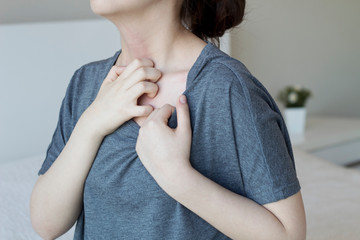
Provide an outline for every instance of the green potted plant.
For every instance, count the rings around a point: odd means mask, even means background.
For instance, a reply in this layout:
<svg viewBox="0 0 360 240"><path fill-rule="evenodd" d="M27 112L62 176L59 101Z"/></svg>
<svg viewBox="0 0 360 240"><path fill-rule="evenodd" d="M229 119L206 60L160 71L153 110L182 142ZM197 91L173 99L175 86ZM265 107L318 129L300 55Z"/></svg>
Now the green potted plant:
<svg viewBox="0 0 360 240"><path fill-rule="evenodd" d="M293 85L292 86L288 86L283 89L279 92L278 97L277 97L280 102L284 104L285 108L284 115L286 123L288 129L290 134L301 134L304 132L306 119L306 101L310 98L312 94L310 90L301 86Z"/></svg>

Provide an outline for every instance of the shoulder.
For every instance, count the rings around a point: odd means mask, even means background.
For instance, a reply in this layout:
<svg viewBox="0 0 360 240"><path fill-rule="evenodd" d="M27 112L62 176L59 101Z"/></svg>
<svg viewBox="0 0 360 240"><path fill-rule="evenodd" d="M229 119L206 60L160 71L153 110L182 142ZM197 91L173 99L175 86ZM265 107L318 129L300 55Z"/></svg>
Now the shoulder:
<svg viewBox="0 0 360 240"><path fill-rule="evenodd" d="M94 91L98 92L97 91L110 69L114 64L120 51L118 51L111 57L102 60L91 62L82 66L76 70L68 86L68 92L74 94L88 94L94 94Z"/></svg>
<svg viewBox="0 0 360 240"><path fill-rule="evenodd" d="M227 55L211 44L208 49L204 58L202 69L198 75L198 82L205 88L213 93L217 93L217 90L221 90L220 94L228 91L233 97L238 99L249 105L253 105L254 101L261 99L267 103L271 108L275 108L273 99L267 90L263 85L247 68L242 62Z"/></svg>
<svg viewBox="0 0 360 240"><path fill-rule="evenodd" d="M215 73L220 74L227 73L231 73L235 76L247 75L251 75L251 74L242 62L230 56L223 52L212 44L208 44L203 51L200 61L199 65L202 65L202 71L217 70L212 72Z"/></svg>
<svg viewBox="0 0 360 240"><path fill-rule="evenodd" d="M84 80L84 79L88 80L87 82L91 81L92 80L99 80L98 78L103 76L107 74L110 69L114 64L120 52L121 51L117 51L113 56L106 59L91 62L84 65L75 71L73 78L74 78L78 80Z"/></svg>
<svg viewBox="0 0 360 240"><path fill-rule="evenodd" d="M114 56L103 60L97 61L92 62L84 65L76 70L68 85L65 96L65 101L72 112L72 114L79 117L84 110L88 107L95 98L100 87L104 79L112 66L115 62L119 52L116 52Z"/></svg>

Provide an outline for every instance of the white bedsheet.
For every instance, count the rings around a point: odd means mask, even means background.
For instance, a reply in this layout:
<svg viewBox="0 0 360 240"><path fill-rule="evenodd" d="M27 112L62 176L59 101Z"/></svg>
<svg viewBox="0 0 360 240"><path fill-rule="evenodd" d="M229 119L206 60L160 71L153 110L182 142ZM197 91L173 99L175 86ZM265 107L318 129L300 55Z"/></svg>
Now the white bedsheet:
<svg viewBox="0 0 360 240"><path fill-rule="evenodd" d="M298 174L302 186L302 190L307 216L308 240L360 240L360 171L345 169L327 162L295 149L295 155ZM41 239L34 231L31 226L29 215L29 201L31 192L37 178L37 172L41 165L45 155L41 155L7 163L0 164L0 240L32 240ZM64 240L72 239L73 233L73 229L58 239Z"/></svg>
<svg viewBox="0 0 360 240"><path fill-rule="evenodd" d="M295 157L298 176L301 184L307 219L307 240L360 240L360 170L344 168L295 149Z"/></svg>
<svg viewBox="0 0 360 240"><path fill-rule="evenodd" d="M37 172L41 165L44 158L44 155L37 156L0 164L0 240L34 240L41 239L34 231L32 228L29 215L29 207L30 195L37 178ZM73 230L59 238L60 239L65 240L72 239L73 235Z"/></svg>

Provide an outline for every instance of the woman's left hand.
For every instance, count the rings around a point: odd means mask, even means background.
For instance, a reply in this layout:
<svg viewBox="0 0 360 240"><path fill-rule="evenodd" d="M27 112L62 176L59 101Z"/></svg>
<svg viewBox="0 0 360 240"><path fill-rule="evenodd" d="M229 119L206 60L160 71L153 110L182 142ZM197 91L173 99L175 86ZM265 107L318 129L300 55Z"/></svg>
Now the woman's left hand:
<svg viewBox="0 0 360 240"><path fill-rule="evenodd" d="M191 133L190 115L186 97L183 95L178 98L176 107L177 113L177 128L175 129L168 127L168 120L175 108L170 105L165 105L161 108L154 110L145 121L140 128L136 146L136 150L139 157L146 169L154 178L163 190L167 192L173 188L174 184L178 184L187 172L187 171L192 169L190 162Z"/></svg>

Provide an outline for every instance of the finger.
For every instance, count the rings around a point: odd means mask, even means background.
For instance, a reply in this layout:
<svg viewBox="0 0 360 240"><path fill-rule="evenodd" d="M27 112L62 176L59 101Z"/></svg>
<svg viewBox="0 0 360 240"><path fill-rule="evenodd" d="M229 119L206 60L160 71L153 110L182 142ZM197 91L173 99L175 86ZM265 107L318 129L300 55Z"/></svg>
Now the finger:
<svg viewBox="0 0 360 240"><path fill-rule="evenodd" d="M154 113L153 119L162 121L167 124L168 122L168 120L171 116L175 109L176 108L168 104L166 104L157 111L155 115Z"/></svg>
<svg viewBox="0 0 360 240"><path fill-rule="evenodd" d="M150 98L154 98L155 97L157 93L159 88L157 84L147 81L143 81L138 83L132 87L131 91L133 91L132 95L137 99L144 94L147 94Z"/></svg>
<svg viewBox="0 0 360 240"><path fill-rule="evenodd" d="M161 73L158 69L153 68L149 67L144 67L146 68L140 68L138 69L126 80L125 87L129 88L142 81L146 80L152 82L157 82L160 78L162 74Z"/></svg>
<svg viewBox="0 0 360 240"><path fill-rule="evenodd" d="M124 79L128 77L134 72L138 69L144 67L153 67L154 65L153 61L149 59L144 58L142 59L136 59L129 64L123 72L121 76L121 79Z"/></svg>
<svg viewBox="0 0 360 240"><path fill-rule="evenodd" d="M138 117L145 117L150 115L154 110L154 108L150 105L141 105L143 106L138 106L134 108L133 112L133 116Z"/></svg>
<svg viewBox="0 0 360 240"><path fill-rule="evenodd" d="M115 70L118 76L119 76L125 71L126 67L127 66L117 66L117 68Z"/></svg>
<svg viewBox="0 0 360 240"><path fill-rule="evenodd" d="M177 131L187 133L192 130L191 129L190 114L186 96L185 95L181 95L178 99L176 107L177 115L177 120L178 124Z"/></svg>
<svg viewBox="0 0 360 240"><path fill-rule="evenodd" d="M123 71L124 71L125 67L122 67L114 65L110 70L105 79L105 81L112 82L116 80Z"/></svg>

